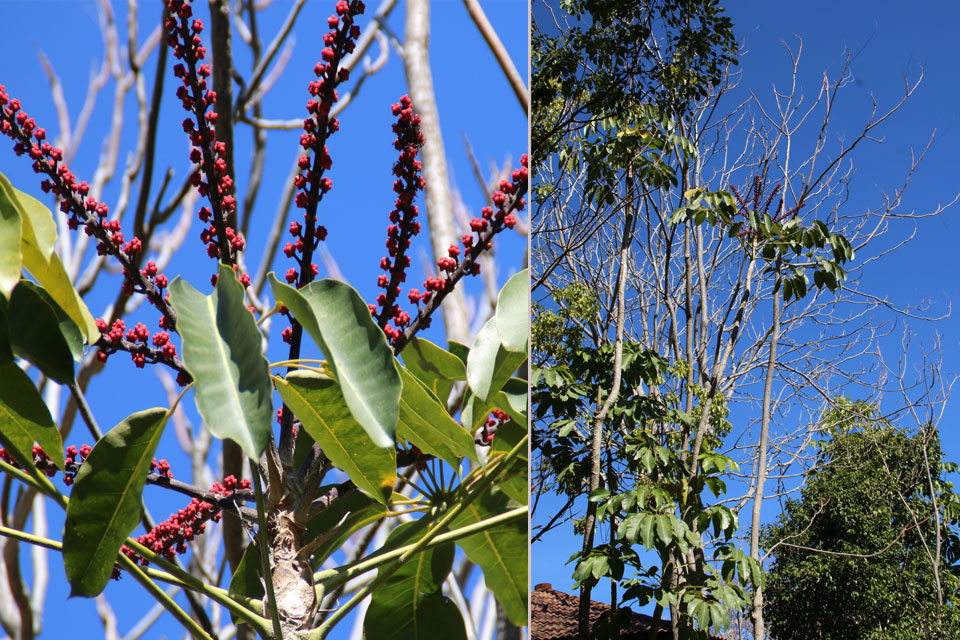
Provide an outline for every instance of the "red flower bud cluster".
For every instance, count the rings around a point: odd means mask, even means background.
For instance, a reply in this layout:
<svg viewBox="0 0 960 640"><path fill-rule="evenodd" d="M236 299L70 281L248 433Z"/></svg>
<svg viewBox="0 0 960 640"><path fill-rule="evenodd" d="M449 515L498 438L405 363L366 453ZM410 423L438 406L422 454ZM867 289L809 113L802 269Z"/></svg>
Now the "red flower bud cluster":
<svg viewBox="0 0 960 640"><path fill-rule="evenodd" d="M499 427L511 419L508 414L498 409L493 409L490 416L487 419L484 425L482 425L476 436L476 442L482 446L489 446L491 443Z"/></svg>
<svg viewBox="0 0 960 640"><path fill-rule="evenodd" d="M65 451L65 463L64 483L68 486L72 485L76 476L77 471L92 449L89 445L83 444L79 450L73 445L68 446Z"/></svg>
<svg viewBox="0 0 960 640"><path fill-rule="evenodd" d="M286 244L283 250L286 255L295 259L301 268L287 270L287 282L301 286L312 280L319 271L311 261L313 251L327 236L326 227L316 225L317 206L324 194L332 188L332 181L323 175L333 164L325 141L339 129L339 120L330 117L331 110L339 98L336 87L349 78L349 69L339 67L344 56L353 52L361 30L354 23L354 17L363 13L365 6L361 0L340 0L336 5L334 14L327 19L329 31L322 36L324 48L321 53L322 60L315 65L314 71L318 79L309 83L308 88L311 97L305 105L309 115L303 122L304 133L300 137L300 145L306 151L312 151L313 158L308 154L301 156L298 164L300 171L294 180L298 192L295 197L296 206L304 210L304 229L297 222L291 223L290 232L295 240Z"/></svg>
<svg viewBox="0 0 960 640"><path fill-rule="evenodd" d="M15 140L14 151L17 155L27 154L33 161L32 167L35 173L47 175L47 179L42 181L41 188L45 193L54 192L60 199L60 209L67 217L67 225L75 231L82 225L86 234L97 239L97 253L102 256L111 255L117 257L123 267L125 279L122 290L127 294L144 293L161 312L172 317L169 307L163 301L162 289L166 286L166 277L155 272L149 275L136 269L144 247L140 238L135 237L125 243L119 220L108 220L109 207L90 194L90 185L85 181L79 181L63 162L63 151L46 141L47 133L22 109L20 101L8 95L4 86L0 84L0 132Z"/></svg>
<svg viewBox="0 0 960 640"><path fill-rule="evenodd" d="M420 223L416 221L419 209L413 203L418 191L424 188L424 180L420 174L422 166L417 156L424 142L420 127L420 116L415 114L409 97L405 94L398 103L392 105L392 113L399 118L392 128L397 137L393 145L401 154L392 169L397 178L394 183L394 190L397 196L393 209L389 215L386 246L389 256L381 259L380 267L388 273L378 276L378 286L386 291L377 296L378 314L376 306L370 304L371 312L392 343L410 322L410 316L395 303L401 291L400 284L406 281L406 270L410 265L410 259L406 252L410 246L411 238L420 232ZM413 289L407 297L415 304L420 298L419 292ZM395 327L388 324L392 320Z"/></svg>
<svg viewBox="0 0 960 640"><path fill-rule="evenodd" d="M96 323L102 335L97 344L100 348L96 356L101 363L105 363L110 355L117 351L129 352L134 363L138 368L143 368L147 362L168 364L182 373L182 366L178 359L176 346L170 341L170 334L164 330L151 334L144 324L138 322L134 328L127 330L123 319L116 319L109 327L104 319L97 319ZM179 375L178 380L182 386L188 382ZM161 325L165 324L161 317Z"/></svg>
<svg viewBox="0 0 960 640"><path fill-rule="evenodd" d="M506 228L512 228L516 223L515 211L524 209L529 180L528 157L525 153L521 158L521 167L512 172L512 181L503 180L492 196L496 209L484 206L481 218L473 218L469 224L473 233L464 234L461 239L462 248L452 244L448 249L448 255L440 258L437 262L442 274L425 279L423 294L417 288L410 291L408 298L414 304L424 304L419 309L417 316L402 333L393 338L394 353L399 353L416 332L430 326L431 315L443 299L465 275L478 275L480 271L479 257L482 252L492 247L493 236ZM382 269L387 262L385 257L381 262Z"/></svg>
<svg viewBox="0 0 960 640"><path fill-rule="evenodd" d="M184 509L180 510L165 521L156 525L151 531L137 538L137 542L172 562L176 555L186 553L188 544L198 535L205 532L206 521L218 522L221 516L220 507L195 497ZM231 474L221 483L215 481L209 492L226 498L238 489L250 489L250 480L239 481ZM144 566L150 564L147 560L125 545L120 549L130 559ZM172 479L168 464L164 466L165 459L158 463L154 459L151 469L156 468L163 474L165 469ZM120 580L120 568L115 565L112 578Z"/></svg>
<svg viewBox="0 0 960 640"><path fill-rule="evenodd" d="M736 197L740 205L736 215L747 221L749 217L748 213L751 209L756 212L759 217L768 213L773 199L783 186L778 183L773 188L762 207L760 203L763 189L762 181L760 175L755 175L752 184L752 208L750 203L751 193L747 192L746 197L742 196L734 185L730 185L731 190ZM782 195L771 219L775 222L780 222L797 214L801 208L805 206L804 202L799 203L789 210L785 209ZM745 224L741 231L737 233L737 237L746 236L750 238L758 236L758 231Z"/></svg>
<svg viewBox="0 0 960 640"><path fill-rule="evenodd" d="M201 63L207 53L200 35L204 28L201 19L192 19L192 7L189 0L167 0L169 15L164 24L167 35L167 43L172 49L175 57L183 61L174 65L174 75L182 81L176 92L183 107L191 116L182 121L182 125L193 146L189 157L197 166L191 176L191 182L201 195L209 200L211 208L203 207L197 212L200 220L207 225L201 232L201 239L207 247L208 256L228 264L236 264L236 253L245 248L245 238L233 227L237 203L233 178L228 174L226 143L216 140L215 127L218 117L216 110L207 110L217 102L216 92L207 89L207 79L211 74L211 65Z"/></svg>

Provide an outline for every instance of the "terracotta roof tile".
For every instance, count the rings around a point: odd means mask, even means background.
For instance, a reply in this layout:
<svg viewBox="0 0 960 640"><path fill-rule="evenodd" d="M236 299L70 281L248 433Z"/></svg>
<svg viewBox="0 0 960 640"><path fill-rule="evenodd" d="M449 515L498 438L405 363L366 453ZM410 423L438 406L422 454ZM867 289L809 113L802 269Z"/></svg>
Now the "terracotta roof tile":
<svg viewBox="0 0 960 640"><path fill-rule="evenodd" d="M579 600L578 596L553 590L550 584L537 584L531 596L530 604L531 615L530 640L575 640L578 636L578 614ZM631 613L631 623L628 629L621 630L621 637L625 640L646 640L653 620L651 616L639 613ZM604 612L610 609L609 605L595 601L590 602L590 620L592 626ZM661 620L658 636L668 637L670 633L670 620ZM710 636L719 640L720 636Z"/></svg>

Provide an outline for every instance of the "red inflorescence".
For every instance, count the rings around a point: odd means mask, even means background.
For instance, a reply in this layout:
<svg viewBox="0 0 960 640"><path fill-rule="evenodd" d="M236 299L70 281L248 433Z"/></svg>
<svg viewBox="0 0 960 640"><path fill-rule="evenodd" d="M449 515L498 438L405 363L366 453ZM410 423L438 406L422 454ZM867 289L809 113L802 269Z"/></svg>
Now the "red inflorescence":
<svg viewBox="0 0 960 640"><path fill-rule="evenodd" d="M748 213L751 209L759 215L768 214L772 201L781 188L781 184L775 185L761 208L760 202L763 190L762 181L760 175L755 175L752 182L752 208L749 201L751 195L748 191L746 199L743 197L734 185L730 185L732 191L736 197L740 206L736 214L745 220L748 220ZM806 203L800 202L788 211L784 206L784 200L782 195L771 220L778 222L792 217L798 213L800 209L804 207ZM756 237L757 231L745 225L742 230L737 233L738 237L746 236L750 238Z"/></svg>
<svg viewBox="0 0 960 640"><path fill-rule="evenodd" d="M167 5L170 14L164 24L167 34L167 44L171 47L176 58L183 61L174 65L174 75L182 81L176 92L183 107L191 116L183 120L182 125L192 144L190 159L197 165L191 176L191 182L201 195L209 200L211 207L201 207L197 215L205 225L200 235L210 257L231 265L236 263L236 254L245 248L245 238L231 225L236 213L235 185L228 172L226 143L216 140L215 127L219 115L210 108L218 102L216 92L207 89L207 79L211 74L211 65L202 63L207 53L200 36L204 28L201 19L192 19L192 7L189 0L168 0ZM241 277L241 281L246 287L250 279Z"/></svg>
<svg viewBox="0 0 960 640"><path fill-rule="evenodd" d="M392 113L399 118L392 128L397 137L393 145L401 154L392 169L397 178L394 183L394 190L397 195L393 210L389 214L386 245L389 256L381 259L380 267L388 273L378 276L378 286L386 291L377 297L378 313L376 306L371 305L371 312L392 343L410 322L410 315L395 304L401 290L400 284L406 281L406 270L410 265L410 259L406 252L410 246L411 238L420 232L420 223L416 220L419 208L413 204L418 191L424 188L424 180L420 174L422 167L417 157L424 140L420 127L420 116L415 114L410 98L404 95L397 104L392 105ZM420 294L413 295L414 289L407 297L416 304ZM392 319L394 326L389 325Z"/></svg>
<svg viewBox="0 0 960 640"><path fill-rule="evenodd" d="M175 363L177 359L177 348L170 340L170 334L165 331L160 331L154 334L151 341L151 334L145 325L138 322L134 328L127 330L124 321L120 319L115 320L109 328L105 320L97 318L96 323L103 335L97 357L100 362L105 363L110 355L117 351L124 351L129 352L134 363L139 368L143 368L146 363L164 362ZM156 270L154 263L150 262L145 271ZM165 325L162 317L161 326ZM152 341L153 347L148 346Z"/></svg>
<svg viewBox="0 0 960 640"><path fill-rule="evenodd" d="M166 285L166 277L154 270L152 274L131 272L131 266L138 263L144 248L141 239L135 237L125 243L119 220L108 220L109 207L90 194L91 186L85 181L79 181L63 161L63 151L46 141L47 133L22 108L20 101L9 96L4 85L0 85L0 132L14 140L14 152L18 155L27 154L33 161L32 167L35 173L47 175L40 185L45 193L54 192L60 199L60 210L66 215L68 227L75 230L82 226L87 235L96 238L98 256L113 255L119 259L124 268L124 294L144 293L157 308L162 309L162 290Z"/></svg>
<svg viewBox="0 0 960 640"><path fill-rule="evenodd" d="M477 442L482 445L489 446L493 439L499 427L511 419L508 414L498 409L493 409L490 415L484 424L480 429L477 435Z"/></svg>
<svg viewBox="0 0 960 640"><path fill-rule="evenodd" d="M304 133L300 137L301 148L313 155L304 154L298 161L300 171L293 181L299 192L295 196L295 206L305 210L303 227L297 222L291 223L290 232L295 241L285 244L284 253L296 261L301 269L290 269L287 273L287 281L292 284L297 283L301 286L311 281L318 272L316 265L311 262L313 251L326 238L327 228L316 224L317 204L332 187L332 181L323 174L333 165L326 144L327 139L340 128L338 120L330 117L331 110L339 98L336 87L350 77L348 69L339 67L343 57L353 52L360 30L353 19L364 12L365 6L361 0L340 0L336 6L336 13L327 19L330 30L322 37L325 47L321 53L322 60L315 65L314 71L318 79L309 83L308 89L311 97L305 105L309 115L303 122Z"/></svg>
<svg viewBox="0 0 960 640"><path fill-rule="evenodd" d="M221 516L220 507L195 497L184 509L180 510L165 521L156 525L151 531L137 538L137 542L166 559L172 561L176 555L186 553L189 543L198 535L205 532L206 521L219 521ZM246 479L239 481L232 474L221 482L215 482L209 491L216 495L226 497L238 489L250 489L252 483ZM154 459L151 466L151 472L155 471L172 480L173 476L165 459L158 462ZM144 566L150 564L147 560L125 545L120 549L130 559ZM120 568L114 565L112 577L117 581L120 577Z"/></svg>

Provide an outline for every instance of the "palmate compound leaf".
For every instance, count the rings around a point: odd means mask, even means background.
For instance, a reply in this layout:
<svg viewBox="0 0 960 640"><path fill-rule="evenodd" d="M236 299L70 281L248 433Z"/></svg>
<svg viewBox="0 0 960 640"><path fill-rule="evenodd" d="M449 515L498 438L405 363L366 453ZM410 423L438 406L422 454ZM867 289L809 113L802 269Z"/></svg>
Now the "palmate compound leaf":
<svg viewBox="0 0 960 640"><path fill-rule="evenodd" d="M374 322L366 304L356 291L344 282L331 279L315 281L298 290L282 283L271 273L269 277L273 292L278 301L285 305L322 350L352 415L379 448L394 447L402 383L395 365L395 358L383 332Z"/></svg>
<svg viewBox="0 0 960 640"><path fill-rule="evenodd" d="M268 441L273 418L272 393L268 362L261 351L261 335L252 314L245 305L243 287L230 267L221 264L215 289L211 296L205 296L179 277L169 284L171 301L177 313L177 329L183 340L183 361L194 380L196 405L211 433L218 438L227 438L237 442L251 459L257 460Z"/></svg>
<svg viewBox="0 0 960 640"><path fill-rule="evenodd" d="M103 590L111 576L115 560L123 542L137 526L140 520L142 489L153 457L160 440L168 412L162 408L153 408L130 415L107 433L95 445L78 472L67 509L63 537L63 559L72 595L95 596Z"/></svg>
<svg viewBox="0 0 960 640"><path fill-rule="evenodd" d="M337 383L329 377L305 370L299 370L288 373L285 379L275 378L276 386L286 404L301 421L304 429L311 435L334 465L343 470L359 488L384 504L391 494L396 480L396 451L392 442L386 447L382 447L372 440L368 432L355 419L348 407Z"/></svg>
<svg viewBox="0 0 960 640"><path fill-rule="evenodd" d="M456 544L461 547L469 559L482 569L486 585L491 589L510 620L516 625L523 626L527 620L528 544L527 520L516 519L479 533L459 539ZM463 527L503 513L511 508L510 500L502 491L488 490L472 502L450 524L451 529Z"/></svg>
<svg viewBox="0 0 960 640"><path fill-rule="evenodd" d="M386 640L457 640L467 638L462 616L454 603L442 593L442 584L451 569L455 554L453 544L449 543L420 552L409 559L395 572L374 590L364 620L364 637ZM385 547L415 542L424 532L417 522L409 522L401 525L391 532Z"/></svg>
<svg viewBox="0 0 960 640"><path fill-rule="evenodd" d="M89 345L101 336L94 318L74 287L59 257L54 250L56 239L56 228L52 212L37 199L14 188L7 178L0 172L0 210L16 210L20 223L20 242L19 251L22 267L26 269L84 334ZM8 223L13 218L5 213ZM9 238L2 246L6 247ZM10 255L3 258L9 260Z"/></svg>
<svg viewBox="0 0 960 640"><path fill-rule="evenodd" d="M63 469L64 459L62 440L58 430L41 395L25 372L11 359L0 364L0 443L14 458L23 469L34 470L32 449L34 442L38 443L59 469Z"/></svg>
<svg viewBox="0 0 960 640"><path fill-rule="evenodd" d="M456 468L464 457L477 461L477 457L472 434L452 419L446 409L433 394L404 367L398 367L403 383L403 390L400 402L400 418L397 431L397 436L405 439L417 446L421 451L438 456Z"/></svg>

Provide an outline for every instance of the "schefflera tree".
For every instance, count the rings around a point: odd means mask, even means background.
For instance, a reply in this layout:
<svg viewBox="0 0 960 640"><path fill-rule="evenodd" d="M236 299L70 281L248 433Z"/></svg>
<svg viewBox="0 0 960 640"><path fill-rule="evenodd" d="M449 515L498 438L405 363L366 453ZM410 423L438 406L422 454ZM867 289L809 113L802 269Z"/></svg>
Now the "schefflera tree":
<svg viewBox="0 0 960 640"><path fill-rule="evenodd" d="M527 383L514 375L527 361L528 273L519 271L500 290L495 311L469 346L451 340L446 349L418 336L464 277L476 275L497 234L515 226L528 187L527 156L437 264L437 274L403 295L412 238L421 230L414 198L426 185L418 155L424 140L415 106L407 95L392 106L398 158L394 166L396 200L391 210L378 299L370 304L342 280L317 279L316 253L327 234L318 214L324 196L331 188L329 139L341 126L331 112L349 72L340 63L356 47L363 1L337 1L309 92L293 200L304 213L291 222L285 253L294 266L268 278L276 305L268 308L253 291L241 257L246 244L238 219L229 137L220 126L232 103L220 100L201 35L205 27L186 0L168 0L162 27L170 50L194 166L189 182L206 201L198 211L206 253L217 263L209 296L183 275L170 280L148 256L142 219L128 240L107 206L90 195L90 186L66 168L63 152L0 84L0 132L14 141L14 152L31 160L44 192L55 194L70 229L82 228L99 252L122 265L122 297L143 296L159 314L159 332L115 318L95 320L56 253L57 229L54 216L39 200L0 178L0 470L66 509L62 540L47 539L3 524L0 535L61 552L72 595L96 597L112 578L131 575L196 638L217 637L204 604L212 601L227 609L238 626L272 638L322 638L369 597L363 625L368 638L468 637L459 608L442 590L458 547L482 572L510 622L520 627L527 619ZM144 408L103 433L76 379L76 364L89 348L104 365L124 351L140 369L148 364L171 368L183 390L168 407ZM189 389L209 433L236 449L248 461L251 480L229 475L208 490L176 480L167 461L155 458L164 428ZM253 536L226 585L186 571L176 558L224 512L238 518ZM48 379L67 386L95 443L66 449L36 382ZM391 531L382 547L341 566L320 568L357 531L386 523ZM191 502L168 520L155 525L144 506L142 490L147 483L186 494ZM265 356L263 322L271 315L286 321L280 336L290 346L285 360L271 363ZM187 593L188 613L160 585L173 584ZM366 574L366 584L341 600L346 583ZM325 358L301 358L301 348L312 340ZM69 494L52 482L61 471ZM334 468L348 479L332 483ZM131 537L142 522L148 532Z"/></svg>

